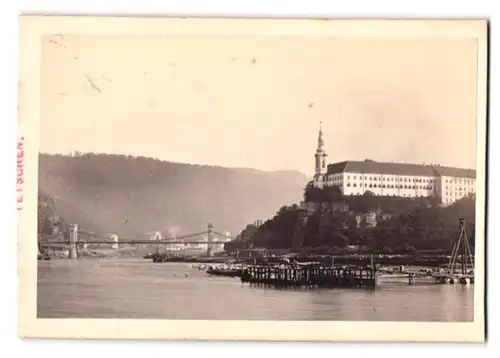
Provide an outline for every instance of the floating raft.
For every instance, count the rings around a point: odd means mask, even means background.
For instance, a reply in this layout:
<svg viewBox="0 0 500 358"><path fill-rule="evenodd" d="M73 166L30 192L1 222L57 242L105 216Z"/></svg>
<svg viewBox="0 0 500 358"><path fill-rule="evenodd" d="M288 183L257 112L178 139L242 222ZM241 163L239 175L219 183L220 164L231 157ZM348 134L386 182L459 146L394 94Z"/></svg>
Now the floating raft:
<svg viewBox="0 0 500 358"><path fill-rule="evenodd" d="M149 258L152 258L152 260L154 263L158 263L167 262L169 258L167 255L161 254L154 254Z"/></svg>
<svg viewBox="0 0 500 358"><path fill-rule="evenodd" d="M245 283L256 284L261 284L284 287L302 286L315 287L359 287L374 288L376 285L375 269L370 266L347 267L343 266L290 266L282 267L260 266L249 266L244 269L241 276L241 281Z"/></svg>
<svg viewBox="0 0 500 358"><path fill-rule="evenodd" d="M215 268L212 267L208 268L207 273L210 275L218 276L233 277L241 277L243 272L243 270L242 269L232 268Z"/></svg>
<svg viewBox="0 0 500 358"><path fill-rule="evenodd" d="M470 284L474 284L474 275L461 275L446 274L442 275L435 275L434 278L436 284L461 284L465 285Z"/></svg>
<svg viewBox="0 0 500 358"><path fill-rule="evenodd" d="M37 259L38 260L51 260L51 257L47 254L38 254Z"/></svg>
<svg viewBox="0 0 500 358"><path fill-rule="evenodd" d="M462 285L474 284L474 275L463 275L444 273L429 273L431 274L409 272L411 273L389 274L382 274L377 276L377 284L397 283L401 283L406 282L410 285L417 284L464 284Z"/></svg>

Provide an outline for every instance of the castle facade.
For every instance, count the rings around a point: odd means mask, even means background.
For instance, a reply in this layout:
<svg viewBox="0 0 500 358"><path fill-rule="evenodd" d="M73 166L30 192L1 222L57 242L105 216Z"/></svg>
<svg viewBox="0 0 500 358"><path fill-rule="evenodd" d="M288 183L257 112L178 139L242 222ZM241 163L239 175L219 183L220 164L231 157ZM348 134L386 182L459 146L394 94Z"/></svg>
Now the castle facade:
<svg viewBox="0 0 500 358"><path fill-rule="evenodd" d="M379 162L367 159L363 161L353 161L349 160L326 165L327 154L324 149L324 140L321 128L319 132L317 149L315 153L315 170L313 185L320 188L324 186L338 186L344 195L362 195L368 191L375 195L386 196L413 197L426 197L433 196L438 197L442 205L449 205L460 199L476 192L476 170L433 165L383 162Z"/></svg>

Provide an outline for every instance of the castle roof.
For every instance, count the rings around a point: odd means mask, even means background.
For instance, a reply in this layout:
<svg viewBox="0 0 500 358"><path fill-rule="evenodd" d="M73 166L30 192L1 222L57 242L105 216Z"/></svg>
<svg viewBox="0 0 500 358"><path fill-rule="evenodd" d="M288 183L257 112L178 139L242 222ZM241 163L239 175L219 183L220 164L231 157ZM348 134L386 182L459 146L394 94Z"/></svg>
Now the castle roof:
<svg viewBox="0 0 500 358"><path fill-rule="evenodd" d="M419 176L448 176L453 177L476 178L476 171L471 169L466 169L449 167L445 167L438 165L433 165L398 163L378 162L371 160L365 160L363 161L345 161L327 165L328 167L327 174L335 174L344 172L355 173L377 174L396 175Z"/></svg>

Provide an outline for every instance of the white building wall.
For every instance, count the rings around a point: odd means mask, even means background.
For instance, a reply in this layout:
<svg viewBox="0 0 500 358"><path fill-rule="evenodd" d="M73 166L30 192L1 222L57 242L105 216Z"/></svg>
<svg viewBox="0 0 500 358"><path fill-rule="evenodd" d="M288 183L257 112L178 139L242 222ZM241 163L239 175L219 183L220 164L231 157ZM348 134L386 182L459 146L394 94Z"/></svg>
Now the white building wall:
<svg viewBox="0 0 500 358"><path fill-rule="evenodd" d="M434 177L412 176L402 176L389 174L369 173L342 173L344 194L349 195L361 195L368 191L372 191L375 195L390 196L401 196L408 197L429 196L433 192L434 182Z"/></svg>
<svg viewBox="0 0 500 358"><path fill-rule="evenodd" d="M445 176L441 176L437 178L436 192L438 196L440 196L441 200L441 204L442 204L446 205L451 204L451 199L448 194L448 181L450 178Z"/></svg>
<svg viewBox="0 0 500 358"><path fill-rule="evenodd" d="M444 175L441 179L441 187L442 185L441 194L443 204L449 205L458 200L471 194L475 194L476 190L476 180L473 178L449 177L444 177Z"/></svg>
<svg viewBox="0 0 500 358"><path fill-rule="evenodd" d="M335 185L339 187L344 195L362 195L367 191L372 191L374 195L387 196L414 197L427 197L435 195L441 198L442 204L448 205L470 194L475 193L475 179L433 176L422 176L402 175L371 173L359 173L343 172L341 173L332 173L327 175L325 185L331 186Z"/></svg>

